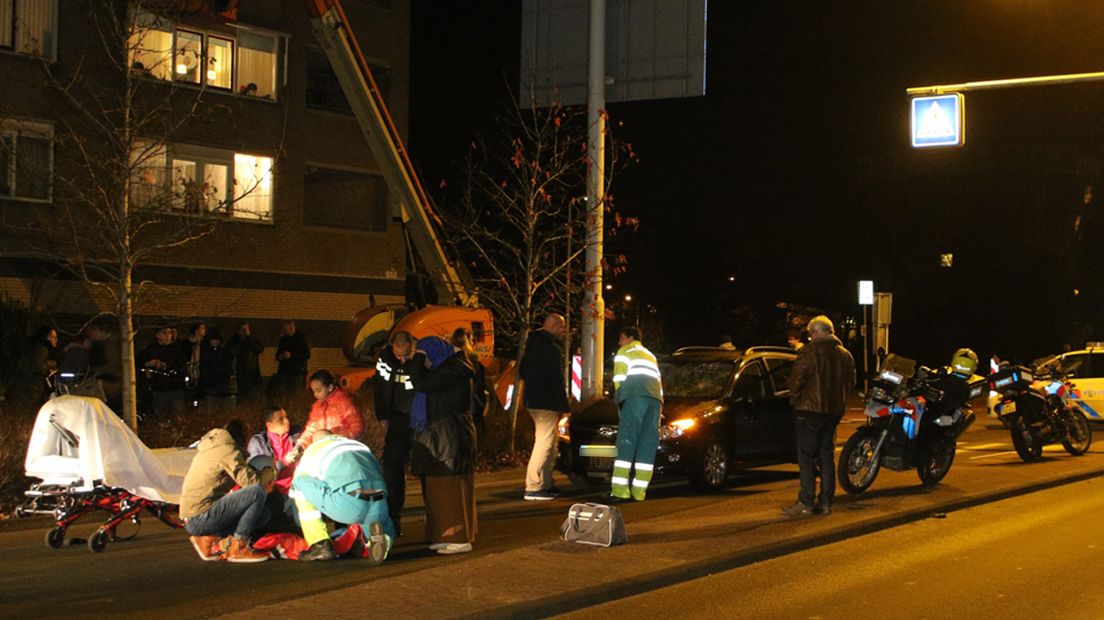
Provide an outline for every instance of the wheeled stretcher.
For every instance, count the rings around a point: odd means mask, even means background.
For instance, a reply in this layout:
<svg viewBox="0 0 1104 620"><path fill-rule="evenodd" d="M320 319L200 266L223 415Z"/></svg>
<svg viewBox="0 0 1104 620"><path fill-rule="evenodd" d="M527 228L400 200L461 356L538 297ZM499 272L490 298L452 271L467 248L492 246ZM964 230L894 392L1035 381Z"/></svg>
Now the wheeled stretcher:
<svg viewBox="0 0 1104 620"><path fill-rule="evenodd" d="M25 476L42 480L25 492L26 499L18 511L19 515L53 514L55 523L45 536L46 545L56 549L65 543L67 529L80 518L93 512L104 512L109 515L88 540L88 548L94 552L102 552L109 541L136 536L144 510L172 528L180 528L184 523L176 516L183 480L196 451L188 448L149 449L100 399L76 396L60 396L49 401L40 409L30 438L25 465ZM126 536L119 536L119 526L127 522L133 525Z"/></svg>

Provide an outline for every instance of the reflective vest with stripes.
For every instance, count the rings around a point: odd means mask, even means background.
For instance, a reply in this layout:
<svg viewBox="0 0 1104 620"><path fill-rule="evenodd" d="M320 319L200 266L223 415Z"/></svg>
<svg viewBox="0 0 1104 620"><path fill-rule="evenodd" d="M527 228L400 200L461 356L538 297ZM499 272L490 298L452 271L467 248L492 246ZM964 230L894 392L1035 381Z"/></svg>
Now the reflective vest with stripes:
<svg viewBox="0 0 1104 620"><path fill-rule="evenodd" d="M619 403L634 397L650 397L662 402L663 398L659 367L655 356L638 341L634 340L618 350L614 360L614 372L613 381L616 389L615 400Z"/></svg>

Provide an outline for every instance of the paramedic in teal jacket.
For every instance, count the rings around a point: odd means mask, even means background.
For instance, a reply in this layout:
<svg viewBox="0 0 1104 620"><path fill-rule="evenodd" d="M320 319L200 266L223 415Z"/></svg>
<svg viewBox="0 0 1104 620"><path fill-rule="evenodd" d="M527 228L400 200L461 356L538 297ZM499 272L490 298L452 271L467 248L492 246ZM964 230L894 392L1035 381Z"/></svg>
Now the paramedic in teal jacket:
<svg viewBox="0 0 1104 620"><path fill-rule="evenodd" d="M304 452L297 466L291 486L291 495L295 502L304 537L311 548L300 554L299 560L327 560L335 557L323 516L327 516L336 522L346 524L361 524L369 540L370 557L374 563L382 562L390 549L395 532L388 510L386 487L381 468L376 458L363 443L321 430L316 433L316 439Z"/></svg>

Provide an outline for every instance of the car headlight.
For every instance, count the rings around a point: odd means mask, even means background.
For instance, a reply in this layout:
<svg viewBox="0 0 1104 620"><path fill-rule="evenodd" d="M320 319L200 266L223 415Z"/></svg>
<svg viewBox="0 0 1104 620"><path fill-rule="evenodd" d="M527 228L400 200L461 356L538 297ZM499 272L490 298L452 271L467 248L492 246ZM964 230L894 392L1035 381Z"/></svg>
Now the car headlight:
<svg viewBox="0 0 1104 620"><path fill-rule="evenodd" d="M562 441L570 443L571 439L570 434L570 414L564 414L559 419L557 425L557 436Z"/></svg>
<svg viewBox="0 0 1104 620"><path fill-rule="evenodd" d="M696 426L697 422L694 418L687 418L674 421L660 428L660 438L664 440L677 438L682 436Z"/></svg>

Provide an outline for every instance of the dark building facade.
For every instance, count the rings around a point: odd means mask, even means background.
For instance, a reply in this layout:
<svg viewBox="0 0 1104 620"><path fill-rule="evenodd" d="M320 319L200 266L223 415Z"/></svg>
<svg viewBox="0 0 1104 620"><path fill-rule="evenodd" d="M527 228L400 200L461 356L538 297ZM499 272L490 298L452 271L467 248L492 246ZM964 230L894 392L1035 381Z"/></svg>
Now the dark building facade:
<svg viewBox="0 0 1104 620"><path fill-rule="evenodd" d="M243 0L222 15L207 2L188 13L168 13L126 2L35 0L0 0L0 145L0 290L37 308L60 325L72 325L115 308L93 283L63 265L66 257L51 253L75 208L72 196L96 185L71 163L82 143L61 135L81 135L82 107L95 107L96 101L67 101L60 87L77 75L86 93L121 83L112 54L126 54L123 70L147 97L162 97L173 110L171 137L149 148L129 192L133 203L146 193L167 191L166 222L205 213L211 225L198 238L149 253L135 267L134 282L149 282L136 308L139 347L157 323L204 320L230 334L238 320L248 320L269 349L262 358L262 372L271 374L281 318L295 319L315 347L310 368L342 366L341 338L347 321L362 307L404 301L407 253L397 209L321 48L316 44L304 1ZM409 2L345 0L345 10L401 134L406 132L409 82ZM132 25L123 52L105 48L101 10L110 9Z"/></svg>

